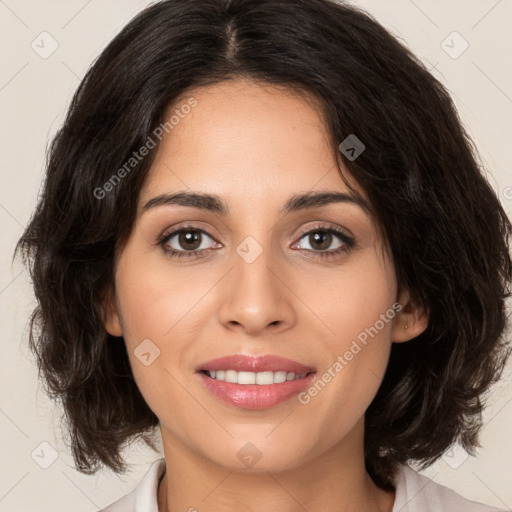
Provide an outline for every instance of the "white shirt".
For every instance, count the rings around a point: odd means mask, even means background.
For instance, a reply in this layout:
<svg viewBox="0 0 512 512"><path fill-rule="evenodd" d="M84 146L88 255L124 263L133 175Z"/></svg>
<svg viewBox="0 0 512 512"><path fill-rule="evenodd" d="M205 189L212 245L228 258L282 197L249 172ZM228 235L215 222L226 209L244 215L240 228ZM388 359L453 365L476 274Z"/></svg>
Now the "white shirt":
<svg viewBox="0 0 512 512"><path fill-rule="evenodd" d="M437 483L406 466L401 465L395 483L396 495L392 512L505 512L505 511L466 499L450 489ZM159 483L165 472L165 458L155 460L135 489L99 512L158 512L157 493Z"/></svg>

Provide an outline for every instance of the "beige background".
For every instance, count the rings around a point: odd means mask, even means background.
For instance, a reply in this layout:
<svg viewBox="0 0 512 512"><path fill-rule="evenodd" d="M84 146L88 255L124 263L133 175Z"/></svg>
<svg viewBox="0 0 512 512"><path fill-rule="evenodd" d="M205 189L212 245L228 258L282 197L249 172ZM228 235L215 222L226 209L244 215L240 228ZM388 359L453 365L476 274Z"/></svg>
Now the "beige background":
<svg viewBox="0 0 512 512"><path fill-rule="evenodd" d="M2 345L0 411L0 444L3 462L0 467L0 512L57 511L91 512L105 506L132 489L158 455L136 446L127 455L133 471L121 477L105 471L90 477L74 470L70 449L62 442L59 427L59 410L46 398L37 382L37 371L27 344L27 318L34 304L28 276L18 261L11 265L12 249L33 209L43 174L46 145L60 124L72 94L91 62L129 19L148 3L141 0L45 0L0 0L0 36L2 52L0 91L2 152L0 158L1 185L0 190L1 256L0 287L0 337ZM512 0L397 0L391 1L359 0L354 3L366 9L410 47L451 91L463 121L479 147L486 168L490 170L490 180L508 212L512 209L511 139L512 87L510 58L512 47ZM469 498L512 509L512 439L510 435L512 424L511 365L505 378L494 390L485 414L486 425L481 438L482 447L477 458L467 458L459 451L439 461L424 473ZM50 35L59 45L53 54L44 59L30 47L33 41L41 46L41 37L45 37L45 49L51 48ZM452 58L463 49L464 39L470 46L457 58ZM453 35L441 43L455 30L463 37ZM52 463L46 470L39 466ZM50 36L40 36L45 30Z"/></svg>

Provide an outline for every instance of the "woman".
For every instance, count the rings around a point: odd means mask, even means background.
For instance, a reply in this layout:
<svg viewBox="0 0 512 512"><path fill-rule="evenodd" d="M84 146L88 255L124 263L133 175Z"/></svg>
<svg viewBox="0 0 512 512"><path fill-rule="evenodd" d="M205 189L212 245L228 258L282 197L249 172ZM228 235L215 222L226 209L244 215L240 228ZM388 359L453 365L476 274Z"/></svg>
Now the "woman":
<svg viewBox="0 0 512 512"><path fill-rule="evenodd" d="M238 510L492 511L498 509L472 502L413 471L407 463L427 467L458 441L469 453L478 445L483 395L500 376L510 351L503 336L506 325L505 303L512 278L509 239L512 228L494 192L478 168L475 153L448 94L416 58L370 16L350 6L327 0L272 1L268 0L167 0L148 7L126 26L95 62L76 92L64 124L51 145L44 192L18 247L31 271L39 306L32 317L31 345L50 394L63 402L77 469L93 474L102 464L120 473L126 469L120 449L137 438L154 447L155 427L159 427L165 458L156 461L136 488L105 511Z"/></svg>

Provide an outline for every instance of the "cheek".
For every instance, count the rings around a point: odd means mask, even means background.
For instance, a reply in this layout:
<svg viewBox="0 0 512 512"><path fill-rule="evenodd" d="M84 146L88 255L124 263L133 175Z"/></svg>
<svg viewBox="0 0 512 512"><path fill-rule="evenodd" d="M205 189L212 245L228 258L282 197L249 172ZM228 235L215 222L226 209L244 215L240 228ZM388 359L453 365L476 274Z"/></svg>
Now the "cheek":
<svg viewBox="0 0 512 512"><path fill-rule="evenodd" d="M170 339L173 333L172 328L181 312L179 307L171 307L173 289L180 289L180 300L174 300L178 305L182 305L186 288L177 284L175 279L171 284L171 275L149 264L142 251L137 252L127 245L118 263L116 271L116 291L118 298L123 335L135 380L148 405L153 409L152 403L164 387L168 386L165 382L169 376L166 372L167 365L164 360L169 357L166 341ZM179 360L179 344L173 343L173 351L176 350L176 360Z"/></svg>
<svg viewBox="0 0 512 512"><path fill-rule="evenodd" d="M347 264L329 272L313 275L309 281L302 279L302 289L300 293L312 311L322 322L326 335L323 339L331 351L347 350L352 342L361 334L360 338L364 338L364 333L377 323L380 340L391 338L392 322L394 315L392 308L396 297L396 285L394 279L394 271L388 262L383 260L377 251L373 249L356 254ZM385 321L381 321L381 315L385 315Z"/></svg>
<svg viewBox="0 0 512 512"><path fill-rule="evenodd" d="M348 431L364 413L378 391L387 366L391 345L392 329L396 311L392 307L395 302L396 291L391 267L374 252L369 251L351 264L342 268L323 282L318 283L316 294L309 294L311 309L320 312L319 316L328 329L322 338L320 351L327 355L324 359L325 364L319 373L316 385L309 389L309 397L305 397L315 409L315 416L324 420L329 417L335 427L332 436Z"/></svg>
<svg viewBox="0 0 512 512"><path fill-rule="evenodd" d="M218 276L196 270L191 271L190 267L181 269L171 266L164 257L150 258L143 251L132 248L128 245L119 260L116 275L116 285L122 320L123 334L133 373L137 385L149 407L159 416L166 416L170 403L174 404L174 409L186 413L190 407L190 397L182 386L184 379L191 375L190 361L195 360L190 353L194 346L194 338L198 336L202 319L211 317L205 310L209 302L203 298L214 286ZM168 421L172 423L174 420L172 416Z"/></svg>
<svg viewBox="0 0 512 512"><path fill-rule="evenodd" d="M149 257L142 251L131 250L127 247L118 265L116 276L116 286L121 308L123 330L126 334L125 338L130 345L135 345L147 338L151 339L160 344L171 338L176 328L187 316L204 291L192 272L186 268L180 269L171 267L164 257Z"/></svg>
<svg viewBox="0 0 512 512"><path fill-rule="evenodd" d="M363 388L364 379L370 380L379 385L386 367L391 345L392 329L396 312L392 307L395 301L396 291L391 268L379 258L376 252L372 251L359 261L359 272L355 272L347 276L346 285L338 291L337 302L342 305L335 326L338 352L343 351L344 358L348 363L345 368L349 370L350 378ZM375 387L370 385L371 391L376 391Z"/></svg>

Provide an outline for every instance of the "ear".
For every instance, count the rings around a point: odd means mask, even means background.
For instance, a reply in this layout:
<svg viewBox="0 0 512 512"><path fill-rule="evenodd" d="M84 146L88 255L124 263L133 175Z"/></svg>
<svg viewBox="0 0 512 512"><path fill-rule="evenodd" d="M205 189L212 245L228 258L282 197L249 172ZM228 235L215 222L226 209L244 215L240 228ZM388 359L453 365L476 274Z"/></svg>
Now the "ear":
<svg viewBox="0 0 512 512"><path fill-rule="evenodd" d="M392 332L392 341L396 343L406 342L418 336L425 330L428 325L430 310L426 311L420 306L411 300L410 294L408 290L404 289L399 293L398 302L402 307L396 315Z"/></svg>
<svg viewBox="0 0 512 512"><path fill-rule="evenodd" d="M112 287L108 287L110 288L105 292L101 307L102 319L104 325L107 332L113 336L118 337L122 336L123 332L114 291Z"/></svg>

